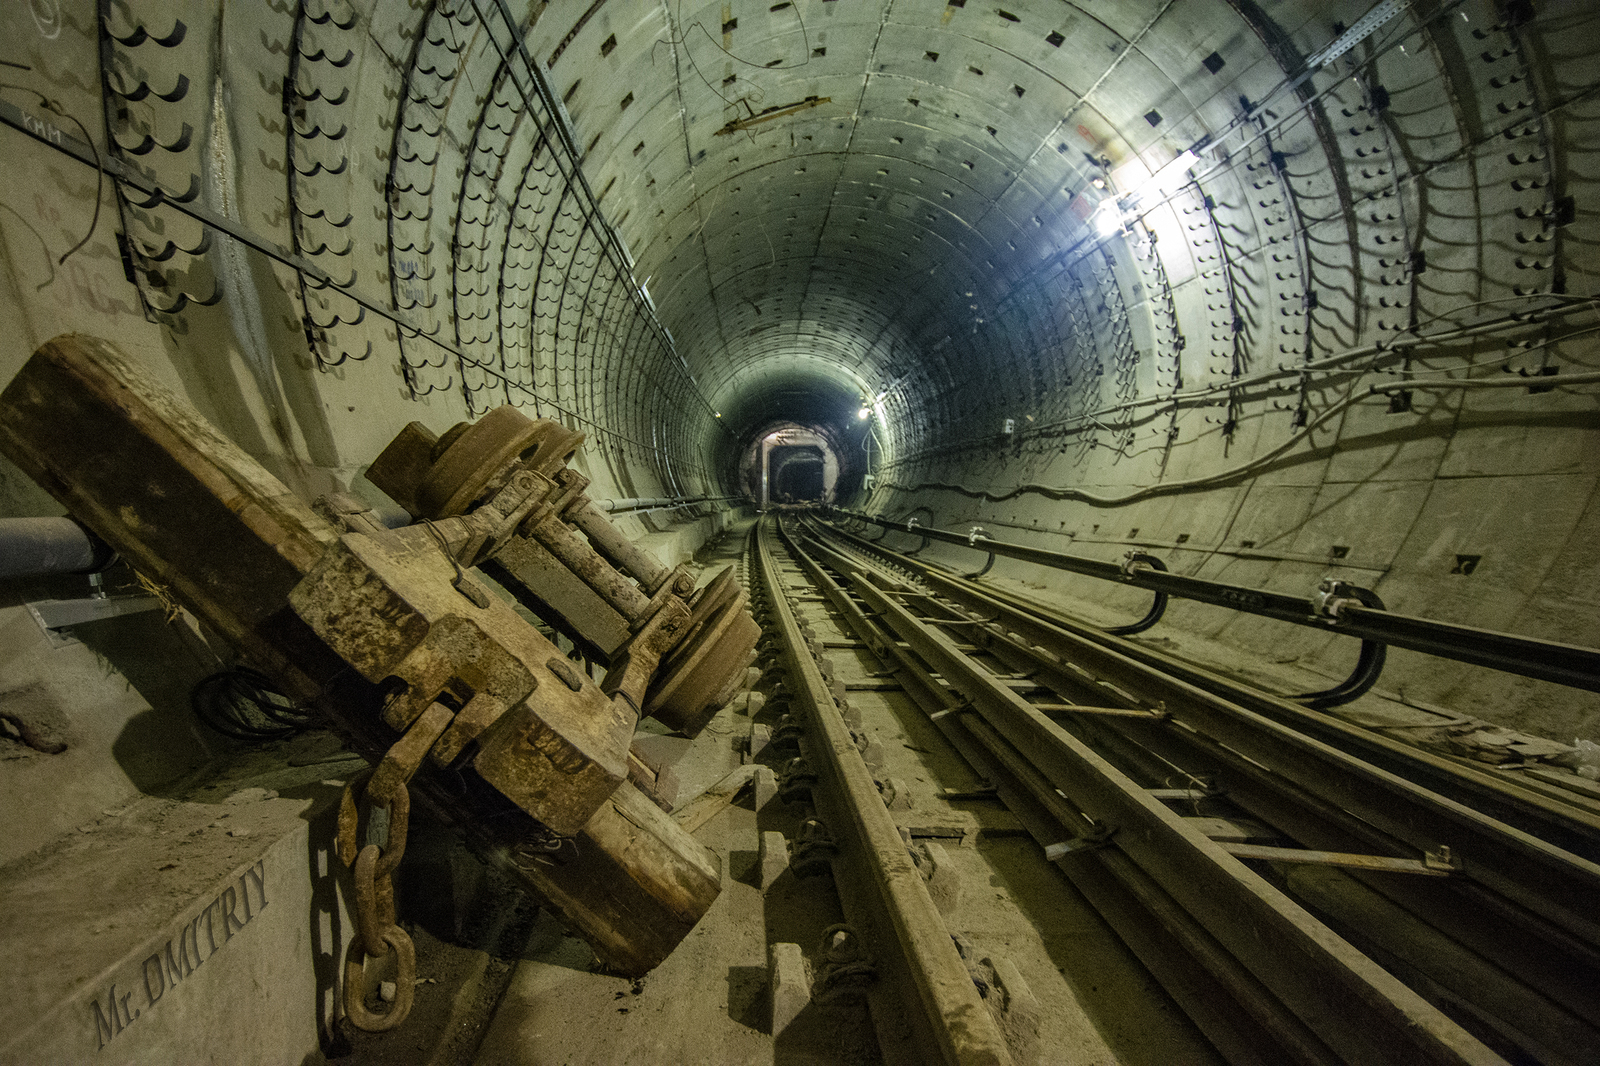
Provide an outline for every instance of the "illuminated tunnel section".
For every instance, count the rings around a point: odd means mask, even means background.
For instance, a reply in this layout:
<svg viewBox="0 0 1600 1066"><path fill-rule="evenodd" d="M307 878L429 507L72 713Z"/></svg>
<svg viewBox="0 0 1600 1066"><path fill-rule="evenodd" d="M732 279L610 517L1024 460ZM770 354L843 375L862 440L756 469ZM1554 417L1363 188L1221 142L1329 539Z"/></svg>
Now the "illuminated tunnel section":
<svg viewBox="0 0 1600 1066"><path fill-rule="evenodd" d="M1600 160L1600 14L1592 4L1539 0L1376 3L1365 0L844 0L527 3L493 0L220 7L189 12L183 36L158 0L130 0L110 31L89 10L44 51L25 5L3 16L25 66L8 75L82 116L107 159L151 173L173 194L156 202L117 191L106 214L127 231L120 246L101 234L64 267L79 292L119 311L123 344L187 383L208 417L296 488L354 487L395 426L417 418L438 432L505 402L583 430L595 493L629 498L751 496L750 456L774 430L814 432L838 462L834 498L886 514L1094 552L1163 551L1172 569L1308 593L1333 567L1400 610L1559 639L1600 630L1591 558L1600 534L1595 318ZM1397 659L1393 669L1427 699L1469 695L1468 710L1520 701L1510 683ZM13 289L40 342L74 325L60 298ZM1250 624L1174 609L1173 620L1244 644L1261 636ZM53 182L41 210L88 217L89 191ZM1313 632L1283 650L1339 672L1339 650ZM1555 700L1554 730L1591 729L1600 711ZM100 81L47 78L45 71L101 69ZM200 222L198 207L230 220L230 236ZM1075 595L1115 601L1117 592L1066 583Z"/></svg>

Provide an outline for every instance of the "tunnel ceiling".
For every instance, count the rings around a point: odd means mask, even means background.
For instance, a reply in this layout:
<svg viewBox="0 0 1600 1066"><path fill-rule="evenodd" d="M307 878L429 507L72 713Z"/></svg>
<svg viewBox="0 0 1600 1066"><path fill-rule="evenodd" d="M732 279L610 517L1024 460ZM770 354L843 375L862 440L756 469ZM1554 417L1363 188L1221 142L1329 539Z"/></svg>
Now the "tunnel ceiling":
<svg viewBox="0 0 1600 1066"><path fill-rule="evenodd" d="M779 425L815 429L838 460L839 501L950 528L994 528L1088 551L1170 550L1172 562L1255 586L1310 591L1330 571L1375 584L1394 610L1567 640L1597 623L1592 545L1600 536L1597 330L1600 9L1590 0L735 0L717 5L639 0L36 0L0 5L8 159L0 301L15 336L0 351L1 378L53 335L80 330L113 338L299 495L382 494L363 474L399 428L416 419L437 434L504 403L566 422L589 437L577 462L597 498L673 501L668 517L743 491L755 440ZM0 464L0 502L25 513L56 506ZM1518 694L1488 685L1481 700L1511 706ZM1436 693L1455 677L1417 670Z"/></svg>
<svg viewBox="0 0 1600 1066"><path fill-rule="evenodd" d="M807 421L852 406L822 395L856 390L873 401L891 451L917 455L952 439L992 436L1005 424L1053 425L1096 403L1194 384L1387 338L1436 310L1417 307L1416 238L1433 228L1407 179L1514 128L1537 93L1496 94L1519 77L1491 64L1529 56L1517 28L1534 18L1529 4L1256 3L1252 0L1064 3L1060 0L822 0L657 4L601 0L545 9L532 29L584 151L584 167L698 385L738 439L771 414ZM1450 179L1430 193L1441 218L1456 213L1543 212L1549 193L1506 199L1494 164L1479 176L1489 200ZM1093 224L1104 200L1126 197L1191 146L1199 162L1145 202L1126 230L1104 240ZM1547 58L1569 63L1594 22L1573 5L1544 4L1544 27L1583 31ZM1507 256L1507 287L1519 295L1562 288L1537 258ZM1482 295L1481 262L1458 261L1464 273L1440 285L1441 304L1460 305ZM1324 52L1354 25L1358 39L1327 64ZM1572 90L1557 74L1545 98ZM1512 163L1538 162L1532 146Z"/></svg>
<svg viewBox="0 0 1600 1066"><path fill-rule="evenodd" d="M267 451L339 469L376 452L326 416L338 378L360 364L393 367L405 399L438 407L440 423L511 402L583 427L621 494L696 493L727 487L752 436L778 421L833 426L851 463L864 451L902 489L954 480L1009 447L1035 477L1125 487L1173 477L1178 468L1211 469L1308 434L1355 402L1320 375L1322 363L1418 349L1459 370L1470 350L1443 351L1429 331L1495 335L1525 351L1512 372L1549 373L1558 339L1527 340L1519 307L1573 313L1567 275L1596 240L1581 176L1596 173L1595 13L1578 0L1295 0L734 0L714 5L643 0L304 0L275 6L130 0L97 8L49 3L0 11L23 60L12 98L74 123L122 173L109 197L122 245L98 236L68 269L97 272L85 291L136 291L139 310L180 349L215 335L234 345L266 400ZM302 349L319 377L284 392L272 367ZM264 431L243 417L227 427L247 438ZM201 359L208 386L235 387Z"/></svg>
<svg viewBox="0 0 1600 1066"><path fill-rule="evenodd" d="M1033 0L955 4L926 0L811 0L801 3L649 6L606 0L578 16L580 28L550 69L590 155L587 163L667 324L717 406L734 406L740 397L806 389L821 380L859 384L870 396L958 388L983 361L982 326L1031 273L1084 237L1091 179L1125 163L1158 167L1232 115L1238 94L1269 90L1282 76L1245 22L1224 3L1074 5ZM1203 64L1221 49L1234 58L1222 77Z"/></svg>

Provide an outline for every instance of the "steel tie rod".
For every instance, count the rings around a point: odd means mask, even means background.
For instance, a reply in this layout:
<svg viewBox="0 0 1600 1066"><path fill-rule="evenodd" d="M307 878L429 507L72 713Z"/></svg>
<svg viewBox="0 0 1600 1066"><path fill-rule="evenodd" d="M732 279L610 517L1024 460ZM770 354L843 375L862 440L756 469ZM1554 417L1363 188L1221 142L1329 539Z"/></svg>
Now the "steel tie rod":
<svg viewBox="0 0 1600 1066"><path fill-rule="evenodd" d="M1118 828L1111 843L1129 855L1251 971L1268 984L1330 1046L1353 1061L1376 1061L1386 1055L1421 1063L1500 1063L1504 1061L1416 993L1334 933L1088 747L989 674L949 638L919 621L909 610L866 581L854 587L872 609L934 669L970 700L974 709L1095 821Z"/></svg>

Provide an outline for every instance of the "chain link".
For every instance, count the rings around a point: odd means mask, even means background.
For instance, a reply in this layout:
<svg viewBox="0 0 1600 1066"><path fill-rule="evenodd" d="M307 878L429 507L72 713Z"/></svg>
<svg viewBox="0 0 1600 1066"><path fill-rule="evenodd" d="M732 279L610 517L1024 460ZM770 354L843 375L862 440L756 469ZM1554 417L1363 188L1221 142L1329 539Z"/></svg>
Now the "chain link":
<svg viewBox="0 0 1600 1066"><path fill-rule="evenodd" d="M412 1006L416 981L415 947L409 935L397 925L392 876L404 854L408 832L410 801L407 783L429 750L452 719L453 713L436 702L421 714L375 769L349 782L341 799L335 845L340 861L353 869L357 931L346 958L342 996L345 1015L357 1028L373 1032L393 1029L404 1021ZM365 961L392 954L396 957L396 996L388 1010L380 1013L367 1009ZM360 800L364 798L369 808L367 843L359 843Z"/></svg>
<svg viewBox="0 0 1600 1066"><path fill-rule="evenodd" d="M409 817L409 793L403 783L393 792L387 807L372 804L373 812L388 811L387 841L358 845L357 791L366 792L372 775L368 773L348 784L342 797L336 846L341 861L353 868L357 931L346 958L342 998L345 1016L358 1028L368 1031L384 1031L398 1026L410 1012L415 986L415 951L410 936L397 925L392 875L404 852ZM365 961L388 956L392 951L396 958L396 999L383 1014L367 1009Z"/></svg>

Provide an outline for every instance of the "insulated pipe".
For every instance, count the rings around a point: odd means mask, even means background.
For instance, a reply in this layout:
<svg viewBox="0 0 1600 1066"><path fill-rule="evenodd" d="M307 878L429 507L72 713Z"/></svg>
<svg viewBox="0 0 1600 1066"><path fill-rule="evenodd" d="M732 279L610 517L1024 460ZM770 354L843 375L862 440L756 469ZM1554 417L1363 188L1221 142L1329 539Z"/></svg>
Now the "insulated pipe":
<svg viewBox="0 0 1600 1066"><path fill-rule="evenodd" d="M1312 597L1291 595L1159 571L1138 566L1126 567L1056 551L987 539L979 550L1002 556L1289 622L1583 689L1600 692L1600 648L1579 646L1378 610L1352 602L1341 602L1331 614ZM971 548L966 535L837 508L831 513L868 521L887 530L902 530L926 538Z"/></svg>
<svg viewBox="0 0 1600 1066"><path fill-rule="evenodd" d="M698 503L722 501L745 498L741 496L700 496L694 497L600 499L590 501L593 507L599 511L612 514L645 509L661 509L687 506Z"/></svg>
<svg viewBox="0 0 1600 1066"><path fill-rule="evenodd" d="M0 579L36 577L73 573L93 573L106 569L116 556L111 547L71 517L32 517L28 518L0 518Z"/></svg>

